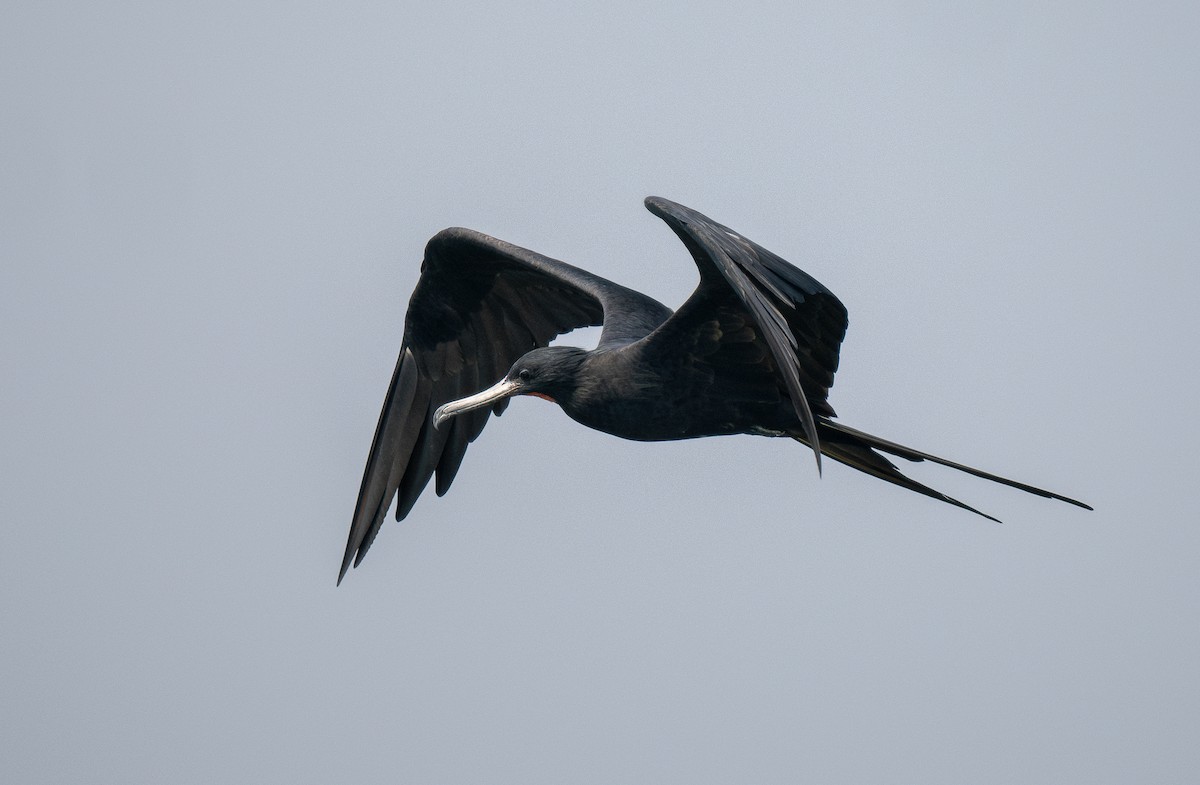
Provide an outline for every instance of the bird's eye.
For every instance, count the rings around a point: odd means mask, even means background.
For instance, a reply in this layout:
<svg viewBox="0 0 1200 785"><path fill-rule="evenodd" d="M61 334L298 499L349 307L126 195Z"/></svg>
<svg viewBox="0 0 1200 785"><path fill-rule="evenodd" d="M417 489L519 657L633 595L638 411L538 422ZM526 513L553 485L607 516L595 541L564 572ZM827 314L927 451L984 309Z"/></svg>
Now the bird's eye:
<svg viewBox="0 0 1200 785"><path fill-rule="evenodd" d="M526 368L522 368L518 373L518 378L522 381L529 381L532 377L532 372Z"/></svg>

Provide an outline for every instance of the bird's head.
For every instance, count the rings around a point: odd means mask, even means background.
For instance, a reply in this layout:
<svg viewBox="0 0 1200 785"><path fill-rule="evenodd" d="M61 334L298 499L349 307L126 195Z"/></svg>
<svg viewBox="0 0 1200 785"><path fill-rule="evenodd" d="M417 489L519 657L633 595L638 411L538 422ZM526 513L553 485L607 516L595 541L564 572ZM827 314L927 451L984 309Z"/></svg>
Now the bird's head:
<svg viewBox="0 0 1200 785"><path fill-rule="evenodd" d="M493 404L515 395L531 395L561 404L573 394L578 385L578 374L588 352L577 347L555 346L537 348L524 355L512 366L504 378L490 388L478 393L440 406L434 413L434 426L439 427L452 417Z"/></svg>

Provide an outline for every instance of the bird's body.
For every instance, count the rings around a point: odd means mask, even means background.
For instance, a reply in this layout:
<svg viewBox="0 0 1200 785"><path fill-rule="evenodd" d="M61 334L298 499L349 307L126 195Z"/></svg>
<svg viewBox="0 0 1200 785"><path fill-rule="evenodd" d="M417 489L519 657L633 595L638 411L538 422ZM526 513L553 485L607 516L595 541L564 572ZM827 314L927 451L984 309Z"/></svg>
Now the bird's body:
<svg viewBox="0 0 1200 785"><path fill-rule="evenodd" d="M407 515L429 479L435 475L438 496L448 491L469 442L477 437L492 413L500 414L513 394L533 395L553 401L578 423L625 439L656 441L739 434L791 437L812 447L820 467L821 454L893 483L983 515L979 511L904 476L879 451L914 461L929 460L1032 493L1086 507L1081 502L930 455L841 425L827 401L847 323L846 308L826 287L779 257L699 213L665 199L649 197L645 204L677 233L694 258L702 277L694 294L675 312L649 297L569 265L470 230L448 229L431 238L406 319L404 341L367 463L339 577L364 556L395 497L397 520ZM581 326L604 326L596 350L548 345L555 336Z"/></svg>
<svg viewBox="0 0 1200 785"><path fill-rule="evenodd" d="M577 355L580 362L572 384L538 394L558 404L569 417L583 425L622 438L640 441L662 441L744 433L783 433L791 428L799 432L801 426L791 402L775 386L749 387L721 398L705 394L711 390L712 377L680 373L680 368L660 367L642 361L641 349L635 342L625 346L596 352L586 352L569 347L551 347L547 353L557 361Z"/></svg>

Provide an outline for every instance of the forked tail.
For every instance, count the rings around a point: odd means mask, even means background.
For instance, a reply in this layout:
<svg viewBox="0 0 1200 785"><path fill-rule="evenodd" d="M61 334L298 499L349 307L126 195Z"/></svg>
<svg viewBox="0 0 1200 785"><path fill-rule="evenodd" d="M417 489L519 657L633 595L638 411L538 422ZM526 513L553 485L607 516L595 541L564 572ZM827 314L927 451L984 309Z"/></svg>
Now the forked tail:
<svg viewBox="0 0 1200 785"><path fill-rule="evenodd" d="M886 458L876 450L916 462L927 460L1040 496L1060 500L1090 510L1091 506L1077 500L954 462L895 443L820 417L818 424L818 434L821 452L835 460L871 475L916 492L973 512L994 521L998 519L905 476Z"/></svg>

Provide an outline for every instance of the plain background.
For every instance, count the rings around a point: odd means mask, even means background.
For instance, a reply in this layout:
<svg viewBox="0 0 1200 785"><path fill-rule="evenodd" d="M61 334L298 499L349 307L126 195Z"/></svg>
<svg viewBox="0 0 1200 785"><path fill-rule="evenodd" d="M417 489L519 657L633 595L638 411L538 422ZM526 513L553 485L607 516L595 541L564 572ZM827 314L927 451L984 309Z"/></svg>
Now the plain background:
<svg viewBox="0 0 1200 785"><path fill-rule="evenodd" d="M15 783L722 783L1184 783L1200 777L1200 542L1196 498L1200 47L1195 3L606 3L10 3L0 15L0 412L0 780ZM914 475L1006 521L1001 526L831 464L818 479L810 452L791 442L744 437L645 446L586 431L540 400L518 400L474 445L449 496L422 498L408 522L386 525L363 566L333 588L355 496L426 239L447 225L466 225L588 268L676 306L696 283L695 267L672 233L640 205L656 193L695 207L802 266L842 297L852 318L832 401L847 424L1092 502L1094 514L934 467L909 466Z"/></svg>

